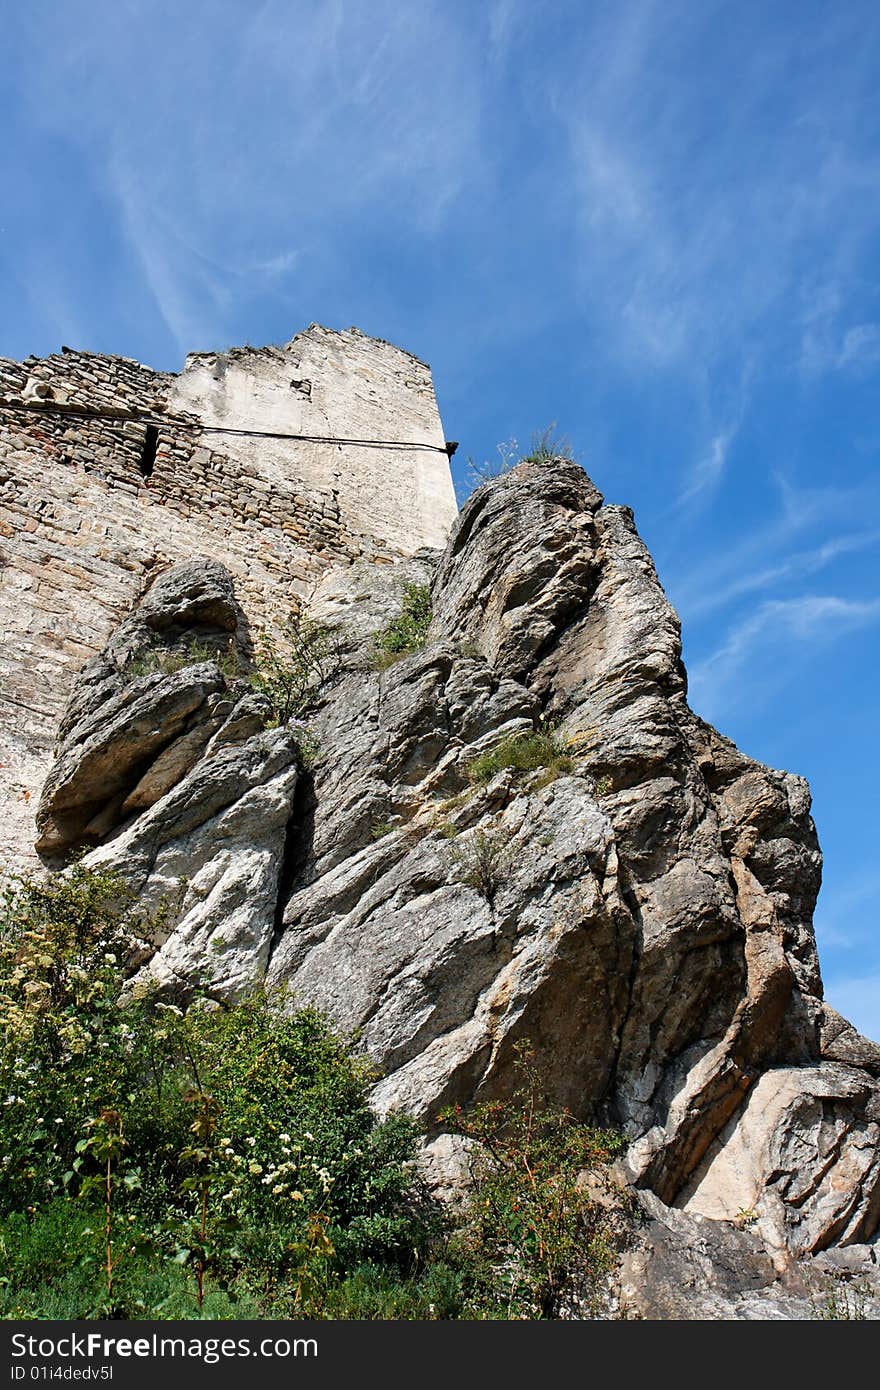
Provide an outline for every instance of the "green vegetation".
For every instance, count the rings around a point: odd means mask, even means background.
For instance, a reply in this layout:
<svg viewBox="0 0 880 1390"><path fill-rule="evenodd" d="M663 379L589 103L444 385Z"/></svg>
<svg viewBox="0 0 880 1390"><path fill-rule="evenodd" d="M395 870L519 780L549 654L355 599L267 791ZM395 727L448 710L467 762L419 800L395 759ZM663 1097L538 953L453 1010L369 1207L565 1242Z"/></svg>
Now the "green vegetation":
<svg viewBox="0 0 880 1390"><path fill-rule="evenodd" d="M575 762L553 730L547 730L509 736L500 742L495 748L472 761L467 770L470 781L476 785L483 785L501 771L508 770L523 774L543 768L549 775L540 782L542 786L557 776L570 772Z"/></svg>
<svg viewBox="0 0 880 1390"><path fill-rule="evenodd" d="M558 458L575 461L570 440L555 435L555 421L544 430L533 433L528 453L522 454L515 438L499 443L497 447L498 459L478 462L472 457L468 457L466 475L472 491L486 483L511 471L522 463L537 462L548 462Z"/></svg>
<svg viewBox="0 0 880 1390"><path fill-rule="evenodd" d="M256 670L251 677L252 686L270 702L274 723L284 725L293 720L302 720L315 706L323 692L338 673L341 665L341 655L338 637L334 630L297 613L282 626L281 642L264 632L257 641Z"/></svg>
<svg viewBox="0 0 880 1390"><path fill-rule="evenodd" d="M370 829L371 831L371 838L375 841L380 839L394 832L398 827L393 823L389 821L377 821L372 822Z"/></svg>
<svg viewBox="0 0 880 1390"><path fill-rule="evenodd" d="M223 644L189 637L169 647L155 645L126 663L123 674L130 679L154 673L171 674L196 663L212 661L230 681L248 676L252 687L266 697L271 707L271 720L276 726L303 719L313 708L323 691L337 674L341 663L339 640L335 630L299 614L294 614L283 624L279 639L265 632L258 637L254 663L245 662L232 636Z"/></svg>
<svg viewBox="0 0 880 1390"><path fill-rule="evenodd" d="M868 1306L870 1299L870 1289L864 1282L849 1283L845 1278L839 1279L830 1276L825 1282L824 1297L821 1302L817 1302L815 1296L811 1299L813 1320L850 1320L857 1321L868 1320Z"/></svg>
<svg viewBox="0 0 880 1390"><path fill-rule="evenodd" d="M594 1313L603 1278L613 1266L615 1252L625 1239L631 1218L630 1202L603 1174L610 1162L624 1151L625 1143L618 1134L577 1123L568 1112L546 1107L530 1044L519 1043L514 1068L519 1083L510 1101L489 1101L466 1113L456 1106L440 1116L448 1128L480 1142L473 1168L473 1196L452 1244L467 1275L467 1298L479 1317L509 1319L555 1318L572 1309L581 1317ZM605 1201L595 1199L600 1188Z"/></svg>
<svg viewBox="0 0 880 1390"><path fill-rule="evenodd" d="M375 636L373 663L375 669L382 670L423 647L425 643L432 615L430 590L428 586L411 583L404 586L401 613Z"/></svg>
<svg viewBox="0 0 880 1390"><path fill-rule="evenodd" d="M281 1015L261 995L223 1009L198 1000L186 1011L154 995L120 1002L127 960L132 953L131 906L113 879L77 869L49 887L22 881L7 890L0 915L0 1016L5 1027L0 1052L0 1200L0 1246L10 1259L0 1297L0 1313L13 1317L241 1316L287 1316L304 1309L366 1262L396 1277L417 1267L430 1233L430 1215L410 1166L416 1131L406 1118L379 1123L366 1102L370 1075L315 1012Z"/></svg>
<svg viewBox="0 0 880 1390"><path fill-rule="evenodd" d="M202 639L189 638L172 647L157 646L149 647L138 656L128 661L124 668L124 674L129 680L152 673L172 674L188 666L209 661L214 663L229 680L243 675L244 663L234 639L230 637L222 643L210 643Z"/></svg>
<svg viewBox="0 0 880 1390"><path fill-rule="evenodd" d="M472 834L458 838L449 850L450 859L461 870L461 881L472 887L484 897L491 907L498 891L507 876L510 866L510 853L506 838L500 831L490 831L478 830Z"/></svg>
<svg viewBox="0 0 880 1390"><path fill-rule="evenodd" d="M548 462L558 459L574 461L571 443L567 438L557 436L555 432L555 421L546 428L533 434L529 453L524 457L523 462Z"/></svg>
<svg viewBox="0 0 880 1390"><path fill-rule="evenodd" d="M8 887L0 905L0 1251L0 1316L8 1318L461 1318L557 1316L570 1289L600 1277L613 1244L609 1218L574 1180L583 1165L605 1164L617 1142L538 1106L533 1072L512 1102L453 1113L451 1126L482 1141L486 1158L476 1163L473 1203L455 1222L425 1195L413 1165L417 1131L404 1115L380 1122L367 1104L372 1073L314 1010L287 1011L261 995L224 1007L197 994L186 1010L156 993L124 993L126 975L155 924L140 915L115 878L77 868L49 885L22 879Z"/></svg>

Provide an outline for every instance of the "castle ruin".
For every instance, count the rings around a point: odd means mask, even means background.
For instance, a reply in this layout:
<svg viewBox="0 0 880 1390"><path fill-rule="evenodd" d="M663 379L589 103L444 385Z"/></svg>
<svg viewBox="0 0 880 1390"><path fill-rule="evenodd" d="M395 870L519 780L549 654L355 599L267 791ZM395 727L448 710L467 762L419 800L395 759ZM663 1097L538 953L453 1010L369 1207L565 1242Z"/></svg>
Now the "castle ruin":
<svg viewBox="0 0 880 1390"><path fill-rule="evenodd" d="M304 601L328 568L364 558L383 565L444 542L457 512L447 449L428 366L407 352L352 328L341 333L314 324L286 345L192 354L179 375L156 371L129 359L64 349L46 359L0 360L0 704L4 743L0 759L0 793L6 806L0 829L0 864L21 866L33 856L33 789L44 782L58 723L76 671L105 645L111 633L156 576L174 562L206 555L222 560L232 575L240 603L254 628L268 627Z"/></svg>

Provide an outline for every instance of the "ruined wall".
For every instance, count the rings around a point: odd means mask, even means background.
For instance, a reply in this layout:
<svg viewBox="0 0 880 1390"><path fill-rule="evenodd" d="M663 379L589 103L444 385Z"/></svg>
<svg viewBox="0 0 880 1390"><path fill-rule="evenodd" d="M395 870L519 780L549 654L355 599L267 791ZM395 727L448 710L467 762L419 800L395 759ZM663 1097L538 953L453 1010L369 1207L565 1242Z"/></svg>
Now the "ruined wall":
<svg viewBox="0 0 880 1390"><path fill-rule="evenodd" d="M454 494L429 369L407 353L352 330L341 334L314 326L283 347L194 355L178 378L126 359L72 351L19 363L0 358L0 800L0 866L25 864L32 856L32 800L42 783L72 674L99 649L157 572L178 560L198 555L216 556L232 571L240 601L254 627L270 626L307 595L326 569L364 556L386 564L425 545L441 545L455 516ZM364 446L272 437L283 433L380 442Z"/></svg>
<svg viewBox="0 0 880 1390"><path fill-rule="evenodd" d="M388 343L368 337L354 329L340 333L314 325L285 346L190 355L182 374L171 385L170 399L174 409L197 414L206 430L217 429L226 456L273 488L282 479L295 477L309 487L332 487L344 519L357 518L359 530L407 554L423 546L443 547L457 510L430 370L424 363ZM264 432L259 438L222 433L224 427ZM266 438L266 433L308 435L311 439Z"/></svg>

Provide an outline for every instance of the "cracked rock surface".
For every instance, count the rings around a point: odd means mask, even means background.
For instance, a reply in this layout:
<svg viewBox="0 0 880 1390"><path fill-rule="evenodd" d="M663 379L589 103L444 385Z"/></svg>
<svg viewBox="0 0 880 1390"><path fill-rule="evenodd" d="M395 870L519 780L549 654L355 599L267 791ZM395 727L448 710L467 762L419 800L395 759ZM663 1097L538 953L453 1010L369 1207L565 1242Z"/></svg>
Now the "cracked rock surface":
<svg viewBox="0 0 880 1390"><path fill-rule="evenodd" d="M525 463L476 492L462 510L445 551L376 570L361 564L333 571L312 598L311 614L341 626L343 668L317 696L308 731L318 753L303 761L297 729L267 729L261 698L210 658L125 680L124 664L151 642L173 647L197 629L208 643L248 644L229 578L214 560L174 567L159 579L73 693L38 820L45 855L92 843L87 863L115 868L150 903L174 903L145 972L169 988L200 978L230 997L261 981L284 988L291 1007L312 1002L358 1038L380 1069L376 1105L412 1109L436 1136L442 1106L499 1096L511 1089L516 1042L530 1038L550 1096L579 1115L622 1126L629 1137L628 1177L667 1213L652 1268L697 1229L731 1236L715 1263L761 1245L754 1278L772 1284L780 1258L838 1248L868 1249L880 1221L880 1050L824 1004L812 920L822 865L804 779L757 764L689 710L679 626L628 508L608 505L573 462ZM406 584L431 582L433 617L425 647L379 672L368 663L371 636L396 613ZM479 783L469 774L474 760L509 737L551 729L561 755L528 773L503 768Z"/></svg>

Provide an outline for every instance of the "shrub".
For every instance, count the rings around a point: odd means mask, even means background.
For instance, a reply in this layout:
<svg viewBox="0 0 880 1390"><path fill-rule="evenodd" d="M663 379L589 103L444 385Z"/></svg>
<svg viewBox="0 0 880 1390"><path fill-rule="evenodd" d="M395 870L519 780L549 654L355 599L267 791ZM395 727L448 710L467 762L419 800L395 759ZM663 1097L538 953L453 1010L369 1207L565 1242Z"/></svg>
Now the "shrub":
<svg viewBox="0 0 880 1390"><path fill-rule="evenodd" d="M621 1146L615 1135L588 1128L544 1106L528 1051L517 1060L518 1087L511 1100L448 1112L448 1126L481 1142L484 1157L475 1160L473 1200L456 1230L425 1194L414 1171L415 1127L405 1115L380 1121L369 1107L370 1069L313 1009L286 1012L260 994L226 1008L198 996L187 1011L155 995L120 1002L133 947L150 928L117 880L78 867L52 883L21 880L8 888L0 908L0 1075L3 1103L0 1107L0 1315L12 1318L546 1318L591 1306L620 1235L620 1216L595 1200L581 1180L584 1169L600 1169ZM506 853L499 835L469 836L476 884L491 895Z"/></svg>
<svg viewBox="0 0 880 1390"><path fill-rule="evenodd" d="M136 917L129 894L113 875L91 873L76 865L66 876L46 885L35 880L17 880L7 885L0 902L0 1090L0 1201L6 1209L38 1203L62 1192L71 1179L75 1143L82 1138L87 1121L104 1108L113 1108L119 1092L139 1088L143 1062L139 1007L123 1012L117 1006L124 964L148 925Z"/></svg>
<svg viewBox="0 0 880 1390"><path fill-rule="evenodd" d="M303 719L315 706L326 688L339 672L341 661L340 643L334 630L302 615L294 615L283 625L281 643L267 633L261 634L257 642L256 671L251 677L252 686L268 699L275 723L282 724Z"/></svg>
<svg viewBox="0 0 880 1390"><path fill-rule="evenodd" d="M231 1299L265 1317L318 1306L350 1269L368 1262L404 1273L418 1261L437 1221L412 1171L415 1128L404 1116L379 1122L367 1103L371 1074L316 1012L283 1015L261 995L225 1008L197 998L186 1012L155 995L120 1003L131 946L132 905L115 880L80 869L50 884L22 881L7 891L0 922L0 1011L5 1028L0 1045L0 1196L9 1219L0 1236L27 1254L7 1277L6 1306L25 1316L184 1316L185 1289L191 1315L230 1316ZM55 1291L50 1301L39 1287L50 1264ZM66 1222L70 1234L66 1252L59 1233Z"/></svg>
<svg viewBox="0 0 880 1390"><path fill-rule="evenodd" d="M631 1214L627 1199L602 1178L602 1170L625 1149L625 1140L617 1133L577 1123L568 1111L547 1107L529 1043L518 1044L515 1068L518 1083L511 1099L482 1103L468 1112L454 1106L439 1117L447 1127L480 1143L472 1164L473 1196L451 1247L462 1271L471 1316L495 1318L554 1318L571 1311L580 1316L595 1311L603 1279L613 1265L615 1250L626 1237ZM598 1201L588 1175L604 1187L605 1201Z"/></svg>
<svg viewBox="0 0 880 1390"><path fill-rule="evenodd" d="M384 669L398 660L422 648L425 644L432 614L430 590L428 586L411 583L404 586L401 614L374 637L374 666L378 669Z"/></svg>
<svg viewBox="0 0 880 1390"><path fill-rule="evenodd" d="M471 834L458 837L449 852L452 861L460 870L462 882L472 887L483 896L492 908L498 890L507 877L511 856L506 838L501 832L479 830Z"/></svg>
<svg viewBox="0 0 880 1390"><path fill-rule="evenodd" d="M472 761L467 768L468 777L473 784L480 785L490 781L498 772L509 769L521 774L544 768L555 777L571 771L575 763L553 731L544 731L509 736L500 742L495 748Z"/></svg>

